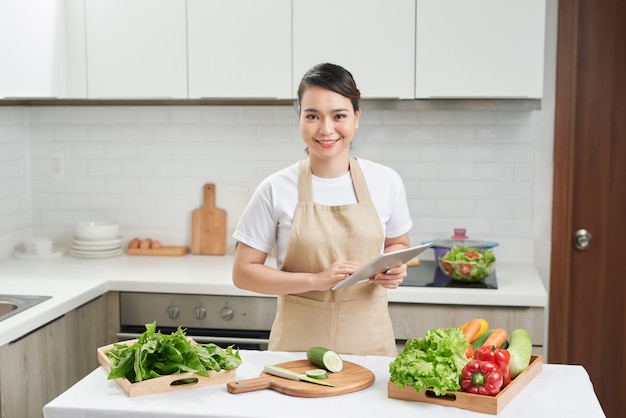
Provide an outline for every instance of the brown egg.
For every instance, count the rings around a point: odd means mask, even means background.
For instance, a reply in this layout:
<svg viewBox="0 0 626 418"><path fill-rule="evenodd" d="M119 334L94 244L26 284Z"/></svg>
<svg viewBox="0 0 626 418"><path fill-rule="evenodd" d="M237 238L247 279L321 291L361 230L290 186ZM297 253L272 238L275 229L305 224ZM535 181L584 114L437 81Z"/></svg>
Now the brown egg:
<svg viewBox="0 0 626 418"><path fill-rule="evenodd" d="M150 249L152 242L153 241L149 238L145 238L147 239L142 240L139 247L141 249Z"/></svg>
<svg viewBox="0 0 626 418"><path fill-rule="evenodd" d="M133 238L129 243L128 248L132 249L136 249L139 248L141 240L138 238Z"/></svg>
<svg viewBox="0 0 626 418"><path fill-rule="evenodd" d="M151 244L151 249L160 249L162 246L160 241L158 240L153 240Z"/></svg>

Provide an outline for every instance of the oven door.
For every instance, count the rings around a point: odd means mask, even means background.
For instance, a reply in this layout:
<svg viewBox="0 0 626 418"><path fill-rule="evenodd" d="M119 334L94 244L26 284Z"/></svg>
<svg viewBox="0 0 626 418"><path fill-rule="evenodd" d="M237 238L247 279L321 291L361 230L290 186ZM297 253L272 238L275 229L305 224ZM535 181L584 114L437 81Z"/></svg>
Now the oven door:
<svg viewBox="0 0 626 418"><path fill-rule="evenodd" d="M232 346L242 349L266 350L270 331L276 312L276 297L173 294L129 292L120 292L120 328L117 336L120 341L138 338L145 330L145 324L156 322L157 328L160 332L170 334L180 327L185 329L186 335L200 343L213 343L223 347Z"/></svg>
<svg viewBox="0 0 626 418"><path fill-rule="evenodd" d="M236 331L188 328L182 327L186 329L186 335L198 343L213 343L221 347L225 348L229 346L233 346L238 349L255 350L267 350L269 338L269 331ZM131 326L121 326L120 331L116 335L120 341L139 338L141 334L145 331L145 327ZM163 334L170 334L176 331L178 328L168 327L162 327L157 325L157 330Z"/></svg>

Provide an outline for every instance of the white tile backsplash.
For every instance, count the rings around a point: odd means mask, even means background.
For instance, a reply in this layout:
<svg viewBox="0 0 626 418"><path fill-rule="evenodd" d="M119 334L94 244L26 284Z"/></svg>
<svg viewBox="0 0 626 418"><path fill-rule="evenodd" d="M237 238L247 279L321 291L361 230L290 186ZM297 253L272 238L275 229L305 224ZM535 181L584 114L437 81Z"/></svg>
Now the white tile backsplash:
<svg viewBox="0 0 626 418"><path fill-rule="evenodd" d="M0 109L0 235L13 235L14 232L23 230L30 227L32 223L31 200L31 192L29 186L30 170L28 124L28 112L25 108L14 107ZM4 247L0 245L0 250Z"/></svg>
<svg viewBox="0 0 626 418"><path fill-rule="evenodd" d="M68 107L0 107L0 234L13 234L19 230L55 229L71 237L74 223L86 219L109 219L119 221L126 239L138 234L155 237L157 231L174 241L171 245L188 244L191 212L202 204L202 184L211 182L217 185L217 206L227 210L229 236L255 187L263 177L305 156L294 108L289 106L154 106ZM355 155L381 162L397 170L405 180L410 207L415 225L410 238L415 242L448 236L454 227L465 226L470 236L492 240L533 238L533 211L535 196L535 144L533 111L365 110L352 148ZM64 158L64 179L51 179L50 152L61 152Z"/></svg>

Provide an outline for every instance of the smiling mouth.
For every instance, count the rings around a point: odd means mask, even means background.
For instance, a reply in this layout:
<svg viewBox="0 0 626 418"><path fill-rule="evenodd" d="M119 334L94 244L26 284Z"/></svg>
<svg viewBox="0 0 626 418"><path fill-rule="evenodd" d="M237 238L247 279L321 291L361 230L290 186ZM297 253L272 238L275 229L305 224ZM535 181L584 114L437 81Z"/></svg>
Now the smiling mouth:
<svg viewBox="0 0 626 418"><path fill-rule="evenodd" d="M320 140L319 140L320 139L316 140L320 145L325 146L332 145L339 141L339 139Z"/></svg>

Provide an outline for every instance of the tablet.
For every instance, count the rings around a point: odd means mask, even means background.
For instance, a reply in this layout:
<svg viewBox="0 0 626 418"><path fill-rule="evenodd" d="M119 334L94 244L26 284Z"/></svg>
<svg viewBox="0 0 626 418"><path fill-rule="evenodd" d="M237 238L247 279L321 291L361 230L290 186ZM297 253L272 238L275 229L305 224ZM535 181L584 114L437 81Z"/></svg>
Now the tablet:
<svg viewBox="0 0 626 418"><path fill-rule="evenodd" d="M336 290L345 287L353 285L362 281L368 280L376 274L384 272L389 268L398 266L407 262L431 247L433 243L428 243L417 246L388 253L382 254L377 257L348 277L333 287L332 290Z"/></svg>

